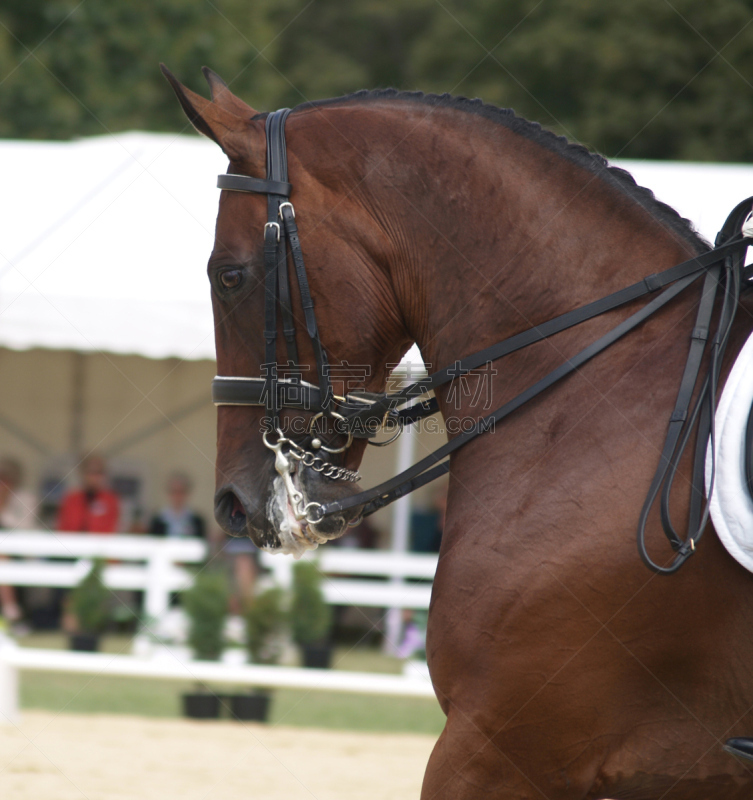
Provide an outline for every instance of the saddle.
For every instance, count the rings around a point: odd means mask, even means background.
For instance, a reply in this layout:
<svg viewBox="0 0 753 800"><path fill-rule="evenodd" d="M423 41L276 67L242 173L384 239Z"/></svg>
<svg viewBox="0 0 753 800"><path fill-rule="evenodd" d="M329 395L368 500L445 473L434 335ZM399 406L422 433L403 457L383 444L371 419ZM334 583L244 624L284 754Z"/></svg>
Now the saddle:
<svg viewBox="0 0 753 800"><path fill-rule="evenodd" d="M753 335L751 335L740 352L727 379L715 416L716 448L716 474L713 478L712 446L708 448L705 468L706 492L709 497L710 514L717 534L730 555L749 571L753 572Z"/></svg>

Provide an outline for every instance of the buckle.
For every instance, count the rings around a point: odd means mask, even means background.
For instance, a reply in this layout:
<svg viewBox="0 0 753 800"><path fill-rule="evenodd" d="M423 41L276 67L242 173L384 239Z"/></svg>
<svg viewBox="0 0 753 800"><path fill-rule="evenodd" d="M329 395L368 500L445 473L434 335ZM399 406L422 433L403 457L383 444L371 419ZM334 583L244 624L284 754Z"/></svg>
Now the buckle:
<svg viewBox="0 0 753 800"><path fill-rule="evenodd" d="M264 227L264 234L266 239L266 235L268 228L272 227L276 228L276 241L280 243L281 235L281 231L279 223L275 222L267 222Z"/></svg>
<svg viewBox="0 0 753 800"><path fill-rule="evenodd" d="M359 404L361 404L365 407L369 407L377 403L381 396L372 398L361 396L356 392L350 392L345 397L341 398L336 397L336 399L341 400L343 405L347 405L354 401Z"/></svg>

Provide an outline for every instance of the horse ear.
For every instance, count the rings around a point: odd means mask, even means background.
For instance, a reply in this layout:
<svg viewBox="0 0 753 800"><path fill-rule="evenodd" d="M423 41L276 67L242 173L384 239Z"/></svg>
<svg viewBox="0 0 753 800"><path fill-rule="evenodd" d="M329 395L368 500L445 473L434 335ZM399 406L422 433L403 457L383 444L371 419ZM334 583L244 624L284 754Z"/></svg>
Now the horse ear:
<svg viewBox="0 0 753 800"><path fill-rule="evenodd" d="M228 111L241 117L249 119L258 113L230 91L226 83L219 75L209 68L204 66L202 71L209 85L212 99L212 101Z"/></svg>
<svg viewBox="0 0 753 800"><path fill-rule="evenodd" d="M262 157L262 145L255 125L251 122L247 113L242 115L225 107L227 104L210 101L192 91L180 83L164 64L160 64L160 68L173 89L186 115L197 131L216 142L222 149L231 161L240 162L251 159L256 162L256 157ZM230 94L226 88L225 94Z"/></svg>

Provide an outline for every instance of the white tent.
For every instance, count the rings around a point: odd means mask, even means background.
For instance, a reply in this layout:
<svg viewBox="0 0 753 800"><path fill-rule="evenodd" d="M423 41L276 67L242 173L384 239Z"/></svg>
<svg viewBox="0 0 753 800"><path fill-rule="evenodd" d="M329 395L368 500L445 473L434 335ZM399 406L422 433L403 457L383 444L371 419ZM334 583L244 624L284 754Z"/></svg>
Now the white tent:
<svg viewBox="0 0 753 800"><path fill-rule="evenodd" d="M214 359L214 345L209 290L204 268L212 243L219 191L213 189L217 174L226 170L227 160L216 146L196 137L131 133L66 143L4 141L0 145L0 172L3 176L0 210L3 226L0 267L0 344L17 349L36 347L135 354L156 358L176 356L186 359Z"/></svg>
<svg viewBox="0 0 753 800"><path fill-rule="evenodd" d="M611 162L629 171L640 185L652 189L658 199L668 204L693 223L698 231L711 243L732 209L741 201L753 195L753 165L633 160L622 160Z"/></svg>
<svg viewBox="0 0 753 800"><path fill-rule="evenodd" d="M173 356L191 360L215 358L209 290L204 267L211 248L219 192L214 188L217 174L226 170L227 160L215 144L195 136L130 133L65 143L0 141L0 173L4 177L0 200L0 345L18 350L35 347L136 354L154 358ZM689 218L711 240L732 207L753 192L752 166L638 161L618 162L660 198Z"/></svg>

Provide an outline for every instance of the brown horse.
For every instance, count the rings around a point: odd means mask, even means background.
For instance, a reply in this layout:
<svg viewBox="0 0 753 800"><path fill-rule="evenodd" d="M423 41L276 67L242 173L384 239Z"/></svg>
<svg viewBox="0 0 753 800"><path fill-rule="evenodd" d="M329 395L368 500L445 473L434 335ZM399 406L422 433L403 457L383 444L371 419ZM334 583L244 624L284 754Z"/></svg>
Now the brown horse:
<svg viewBox="0 0 753 800"><path fill-rule="evenodd" d="M671 579L647 572L635 550L635 525L658 459L685 360L699 292L695 285L618 343L452 457L446 525L431 603L427 650L432 680L447 721L425 773L423 798L703 800L753 797L753 769L721 751L724 739L753 729L753 578L728 556L710 529L694 557ZM287 123L289 175L319 330L331 362L370 366L363 388L382 390L388 369L415 340L427 363L440 367L692 256L707 247L687 222L602 159L507 112L465 99L380 90L295 108ZM221 194L215 246L208 263L216 325L218 372L230 376L258 376L263 359L263 232L268 213L265 198L227 190ZM225 529L273 550L286 547L280 515L269 512L276 492L273 454L261 441L262 409L227 406L218 410L217 517ZM265 177L265 119L235 96L209 71L212 102L171 81L194 126L218 143L230 160L230 173ZM495 407L512 397L637 309L633 303L498 361L492 383ZM356 489L303 468L298 481L309 501L343 497ZM446 423L479 416L468 397L451 403L444 389L438 395ZM295 533L321 542L342 534L350 514ZM292 293L301 363L314 364L297 290ZM749 297L726 349L730 364L751 328ZM655 515L648 526L652 554L665 563L672 559ZM689 505L689 464L684 463L676 484L675 510L680 517ZM348 468L357 468L364 448L356 444L342 458Z"/></svg>

